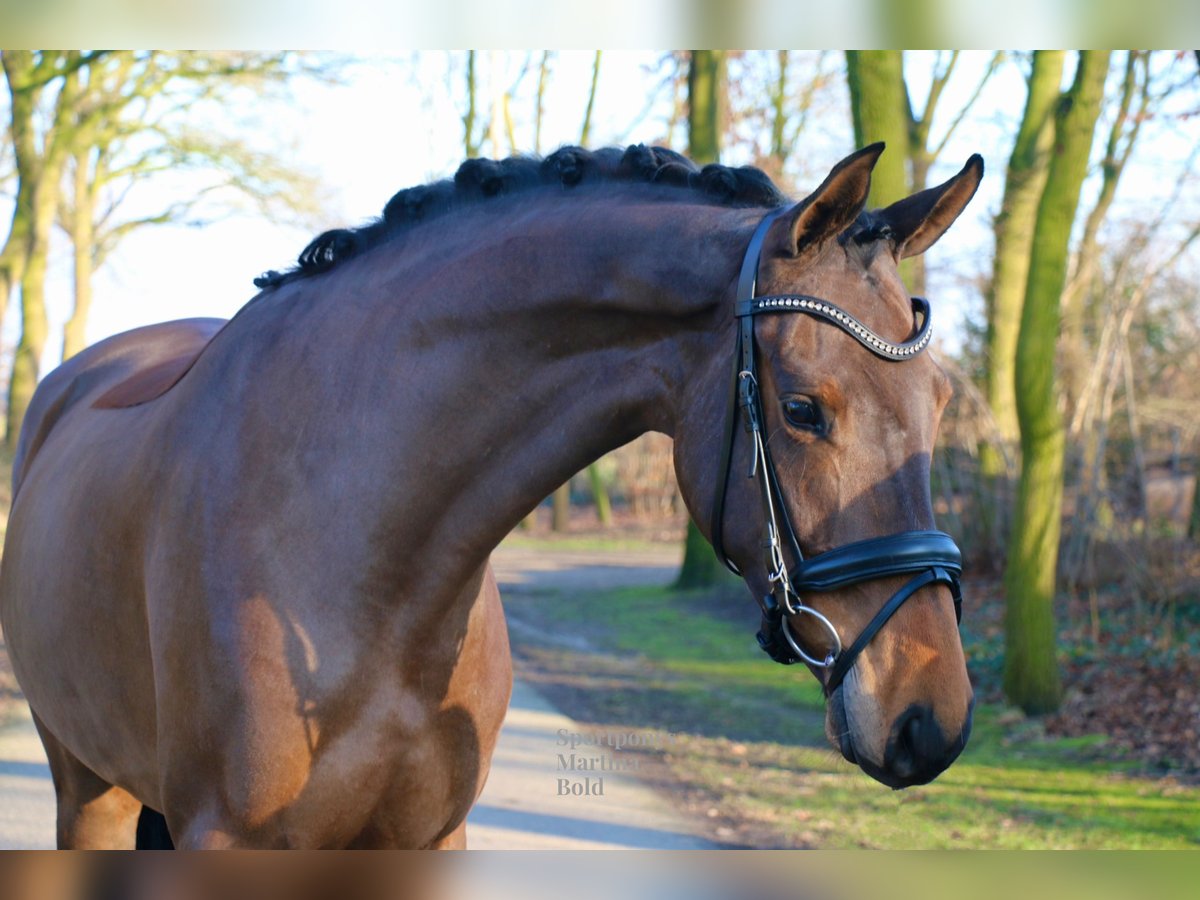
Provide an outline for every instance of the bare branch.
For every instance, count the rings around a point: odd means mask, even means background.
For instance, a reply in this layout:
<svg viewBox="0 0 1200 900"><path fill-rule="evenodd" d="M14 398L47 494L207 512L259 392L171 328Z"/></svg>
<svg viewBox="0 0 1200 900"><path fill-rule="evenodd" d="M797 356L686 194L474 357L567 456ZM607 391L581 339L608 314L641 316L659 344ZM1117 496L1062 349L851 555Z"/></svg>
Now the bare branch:
<svg viewBox="0 0 1200 900"><path fill-rule="evenodd" d="M602 50L595 50L590 87L581 130L580 145L587 146L590 138L591 121L598 84L602 54Z"/></svg>
<svg viewBox="0 0 1200 900"><path fill-rule="evenodd" d="M946 146L950 138L979 98L984 88L1005 57L1004 51L998 51L993 56L971 95L959 110L947 128L937 145L932 152L932 158L938 158Z"/></svg>

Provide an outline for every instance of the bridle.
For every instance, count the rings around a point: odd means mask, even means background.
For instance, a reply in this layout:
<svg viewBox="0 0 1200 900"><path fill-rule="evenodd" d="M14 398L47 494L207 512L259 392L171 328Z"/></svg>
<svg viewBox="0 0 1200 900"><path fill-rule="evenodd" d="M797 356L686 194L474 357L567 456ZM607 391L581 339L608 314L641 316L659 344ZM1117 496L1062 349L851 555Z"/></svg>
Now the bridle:
<svg viewBox="0 0 1200 900"><path fill-rule="evenodd" d="M897 345L877 335L856 318L827 300L803 294L756 296L757 271L762 248L770 223L783 211L782 207L763 217L749 242L740 272L735 313L738 328L732 383L728 401L718 486L711 518L712 543L718 558L737 576L743 574L724 552L723 517L737 426L737 408L752 443L752 458L748 477L757 481L761 491L767 533L763 543L770 590L759 602L763 614L757 642L775 661L788 665L802 661L815 669L828 669L824 692L830 696L842 682L861 652L907 599L927 585L946 584L952 592L957 620L961 621L961 552L950 535L934 530L908 531L851 543L805 559L794 531L770 454L756 364L754 325L756 315L799 312L840 328L878 357L898 363L922 353L930 342L930 308L926 299L911 297L917 331L908 341ZM804 594L834 591L866 581L907 574L914 575L876 614L848 649L844 648L835 626L826 616L803 601ZM832 649L822 658L812 656L799 646L786 617L811 616L830 634ZM785 549L793 561L790 571L787 565Z"/></svg>

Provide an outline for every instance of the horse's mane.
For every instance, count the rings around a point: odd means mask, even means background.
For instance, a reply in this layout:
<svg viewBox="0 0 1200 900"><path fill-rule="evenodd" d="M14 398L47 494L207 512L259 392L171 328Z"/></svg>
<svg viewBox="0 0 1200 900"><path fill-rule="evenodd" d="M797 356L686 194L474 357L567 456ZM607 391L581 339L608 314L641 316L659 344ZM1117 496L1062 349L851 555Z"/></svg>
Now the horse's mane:
<svg viewBox="0 0 1200 900"><path fill-rule="evenodd" d="M453 209L537 187L557 186L563 189L600 182L661 185L666 189L683 190L717 205L776 207L788 200L765 173L751 166L732 167L716 164L701 167L672 150L638 144L625 149L611 148L589 151L580 147L564 147L546 157L514 156L503 160L467 159L452 178L402 190L389 199L381 217L361 227L326 231L311 241L299 255L296 264L286 272L269 271L255 279L255 287L267 289L328 270L416 226Z"/></svg>

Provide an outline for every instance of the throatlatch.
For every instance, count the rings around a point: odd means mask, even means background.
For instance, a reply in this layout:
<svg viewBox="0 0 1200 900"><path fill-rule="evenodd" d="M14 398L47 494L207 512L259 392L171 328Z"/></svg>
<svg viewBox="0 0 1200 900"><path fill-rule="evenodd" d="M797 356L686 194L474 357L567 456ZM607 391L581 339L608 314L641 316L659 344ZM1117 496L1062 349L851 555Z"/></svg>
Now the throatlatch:
<svg viewBox="0 0 1200 900"><path fill-rule="evenodd" d="M909 531L852 543L805 560L789 517L768 444L756 362L754 320L760 314L803 313L840 328L881 359L900 363L921 353L930 344L930 306L923 298L911 297L915 328L914 336L900 345L886 340L843 309L822 298L799 294L756 296L757 270L762 247L771 222L784 211L782 207L764 216L749 242L740 273L735 311L738 323L732 383L727 402L725 436L721 456L719 482L711 518L712 543L718 557L734 574L743 574L723 551L723 518L739 410L744 429L751 441L751 463L747 475L759 484L767 533L763 543L770 591L760 602L762 621L757 637L760 647L778 662L788 665L802 661L817 669L829 669L824 685L827 696L837 689L864 648L905 601L923 587L937 583L948 585L954 599L956 616L961 621L961 552L951 537L940 531ZM915 576L887 601L847 650L835 626L825 615L803 602L802 594L835 591L861 582L906 574ZM787 619L807 614L827 631L830 646L821 657L811 655L797 642ZM787 564L788 554L794 562L790 570Z"/></svg>

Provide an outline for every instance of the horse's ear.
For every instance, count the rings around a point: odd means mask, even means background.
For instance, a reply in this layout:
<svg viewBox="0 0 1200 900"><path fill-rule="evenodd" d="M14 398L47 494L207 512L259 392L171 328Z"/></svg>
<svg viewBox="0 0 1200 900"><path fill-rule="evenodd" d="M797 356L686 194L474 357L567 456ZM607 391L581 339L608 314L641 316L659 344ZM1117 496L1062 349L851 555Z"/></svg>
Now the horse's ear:
<svg viewBox="0 0 1200 900"><path fill-rule="evenodd" d="M925 190L899 201L875 213L891 228L897 260L918 255L934 244L957 218L974 195L980 183L985 168L980 154L973 154L959 173L942 184Z"/></svg>
<svg viewBox="0 0 1200 900"><path fill-rule="evenodd" d="M867 146L845 158L834 167L824 181L813 193L780 216L770 227L766 243L769 252L779 256L797 256L809 249L818 246L825 240L839 234L854 222L864 207L870 186L871 173L885 145L881 142Z"/></svg>

